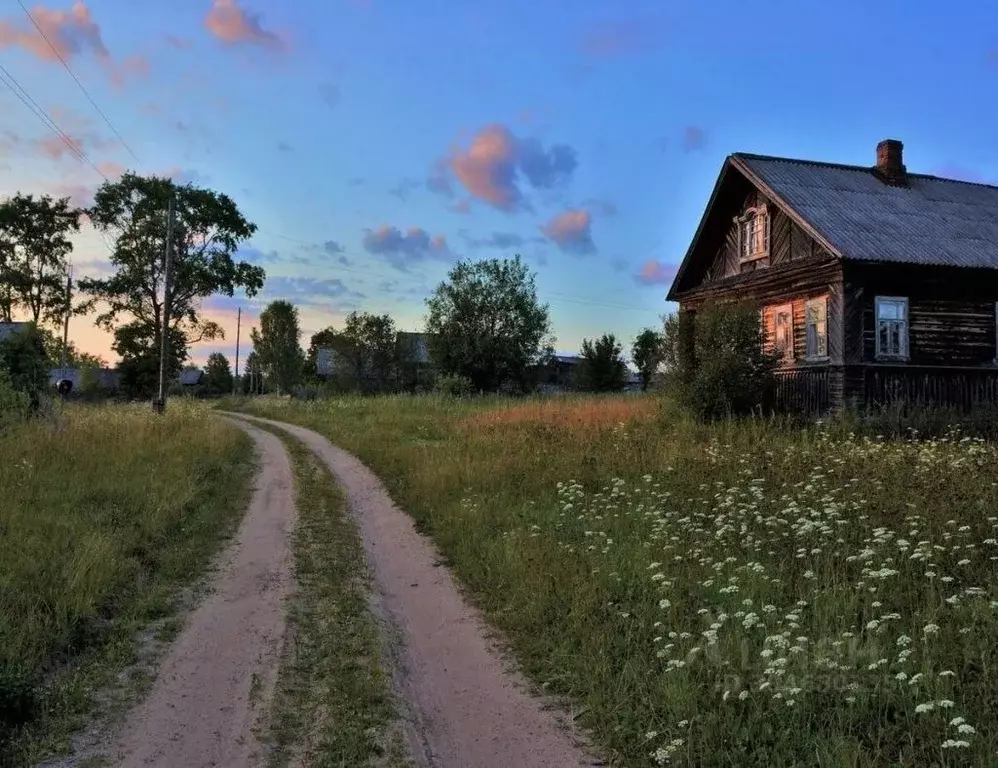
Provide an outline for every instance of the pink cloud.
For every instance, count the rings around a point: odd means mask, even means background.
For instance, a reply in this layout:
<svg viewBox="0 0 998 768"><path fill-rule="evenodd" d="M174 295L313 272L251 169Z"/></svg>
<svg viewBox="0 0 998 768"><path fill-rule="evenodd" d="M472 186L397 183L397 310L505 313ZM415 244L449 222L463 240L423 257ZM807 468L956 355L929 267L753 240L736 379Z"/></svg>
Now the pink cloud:
<svg viewBox="0 0 998 768"><path fill-rule="evenodd" d="M148 74L148 62L141 56L130 56L120 67L115 65L103 40L100 26L94 20L90 10L83 0L76 0L69 10L52 10L40 5L30 10L34 23L29 18L18 24L8 20L0 21L0 48L19 47L42 61L57 64L62 60L68 61L88 53L96 57L116 85L123 85L126 78L131 75L142 76Z"/></svg>
<svg viewBox="0 0 998 768"><path fill-rule="evenodd" d="M595 251L591 230L592 216L588 210L578 209L566 211L557 215L540 228L543 234L563 251L583 254Z"/></svg>
<svg viewBox="0 0 998 768"><path fill-rule="evenodd" d="M457 153L452 159L451 168L459 181L472 196L479 198L502 210L512 210L519 204L521 195L516 185L516 141L507 127L497 124L485 127L475 136L467 150Z"/></svg>
<svg viewBox="0 0 998 768"><path fill-rule="evenodd" d="M122 176L125 173L126 169L123 165L112 161L101 161L96 163L97 169L112 181L116 180Z"/></svg>
<svg viewBox="0 0 998 768"><path fill-rule="evenodd" d="M384 257L395 266L403 270L407 269L409 263L423 260L431 257L449 259L452 254L445 237L439 234L432 236L425 230L420 227L411 227L405 232L394 226L384 224L373 230L367 230L363 239L363 247L368 253Z"/></svg>
<svg viewBox="0 0 998 768"><path fill-rule="evenodd" d="M44 36L28 22L28 27L20 28L8 21L0 22L0 47L20 47L32 53L41 60L58 63L60 57L68 59L89 51L101 59L108 59L110 55L102 39L100 27L93 21L90 11L82 0L76 0L69 11L49 10L42 6L37 6L30 12Z"/></svg>
<svg viewBox="0 0 998 768"><path fill-rule="evenodd" d="M243 44L274 48L283 48L284 42L275 32L265 29L260 22L260 15L240 7L236 0L213 0L212 6L205 18L204 23L210 34L224 44L229 45Z"/></svg>
<svg viewBox="0 0 998 768"><path fill-rule="evenodd" d="M671 283L678 268L674 265L664 263L656 259L651 259L646 261L639 272L635 277L636 282L645 285L658 285Z"/></svg>
<svg viewBox="0 0 998 768"><path fill-rule="evenodd" d="M486 126L473 136L469 145L454 152L450 158L449 169L470 195L506 212L511 212L526 206L520 186L521 179L534 189L551 189L568 181L577 166L576 151L568 145L555 144L545 148L537 139L516 137L505 125L495 123Z"/></svg>

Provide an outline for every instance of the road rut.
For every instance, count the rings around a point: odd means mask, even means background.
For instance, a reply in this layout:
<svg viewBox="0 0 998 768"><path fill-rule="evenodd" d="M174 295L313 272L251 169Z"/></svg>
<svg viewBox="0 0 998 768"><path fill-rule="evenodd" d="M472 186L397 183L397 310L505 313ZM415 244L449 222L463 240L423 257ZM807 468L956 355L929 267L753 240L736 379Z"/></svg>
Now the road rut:
<svg viewBox="0 0 998 768"><path fill-rule="evenodd" d="M375 580L374 608L396 639L391 648L393 683L405 709L401 716L407 723L412 757L418 764L451 768L526 768L586 766L603 764L588 755L580 735L563 725L542 700L527 693L523 679L504 662L496 646L489 641L483 618L462 597L448 569L440 565L438 555L429 539L416 531L412 519L394 505L378 478L355 457L329 443L324 437L302 427L243 414L225 414L284 430L305 443L332 472L348 496L350 510L359 525L367 558Z"/></svg>

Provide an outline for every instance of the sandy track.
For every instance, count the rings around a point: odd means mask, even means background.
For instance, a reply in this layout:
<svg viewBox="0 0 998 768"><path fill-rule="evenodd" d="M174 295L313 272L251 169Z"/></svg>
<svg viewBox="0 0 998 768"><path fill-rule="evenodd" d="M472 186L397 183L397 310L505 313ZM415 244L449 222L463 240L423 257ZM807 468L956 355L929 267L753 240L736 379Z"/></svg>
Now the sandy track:
<svg viewBox="0 0 998 768"><path fill-rule="evenodd" d="M286 623L284 603L292 584L292 566L289 539L295 516L292 494L292 471L280 438L242 422L235 422L251 435L262 459L251 503L232 544L222 557L210 594L189 617L185 627L167 652L149 695L129 713L115 745L108 750L120 766L253 766L263 761L260 745L252 732L259 716L265 713L275 684Z"/></svg>
<svg viewBox="0 0 998 768"><path fill-rule="evenodd" d="M382 620L398 635L391 651L393 682L402 701L413 759L419 764L447 768L540 768L544 766L570 767L602 764L585 754L579 738L560 726L554 714L526 691L521 677L506 666L493 643L489 642L482 618L461 596L447 568L441 566L433 544L415 530L412 519L395 506L377 477L353 456L337 448L320 435L298 426L241 414L227 414L282 428L305 443L331 470L347 494L350 508L360 527L367 558L373 570L377 589L372 601Z"/></svg>

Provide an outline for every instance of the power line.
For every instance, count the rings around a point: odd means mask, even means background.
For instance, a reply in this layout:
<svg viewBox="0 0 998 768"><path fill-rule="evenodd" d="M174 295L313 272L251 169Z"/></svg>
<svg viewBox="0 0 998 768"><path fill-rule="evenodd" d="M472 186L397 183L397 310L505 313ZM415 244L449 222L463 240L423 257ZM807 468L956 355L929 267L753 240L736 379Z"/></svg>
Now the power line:
<svg viewBox="0 0 998 768"><path fill-rule="evenodd" d="M107 177L93 161L89 158L84 150L79 146L61 129L53 118L33 99L17 80L4 66L0 63L0 79L23 104L50 130L61 139L75 156L89 164L101 177L108 181Z"/></svg>
<svg viewBox="0 0 998 768"><path fill-rule="evenodd" d="M77 85L120 142L126 149L136 162L140 163L139 159L129 145L113 125L108 117L99 107L73 71L61 53L45 33L34 17L21 0L16 0L35 28L58 58Z"/></svg>

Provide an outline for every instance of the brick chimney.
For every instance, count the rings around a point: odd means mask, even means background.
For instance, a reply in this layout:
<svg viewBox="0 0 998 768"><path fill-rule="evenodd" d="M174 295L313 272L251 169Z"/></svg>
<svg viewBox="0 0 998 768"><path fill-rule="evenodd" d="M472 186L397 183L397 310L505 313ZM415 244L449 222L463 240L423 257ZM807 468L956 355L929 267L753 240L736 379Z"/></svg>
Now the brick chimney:
<svg viewBox="0 0 998 768"><path fill-rule="evenodd" d="M876 164L875 169L877 173L885 183L895 186L907 186L907 176L906 169L903 163L903 143L895 139L885 139L878 143L876 149Z"/></svg>

